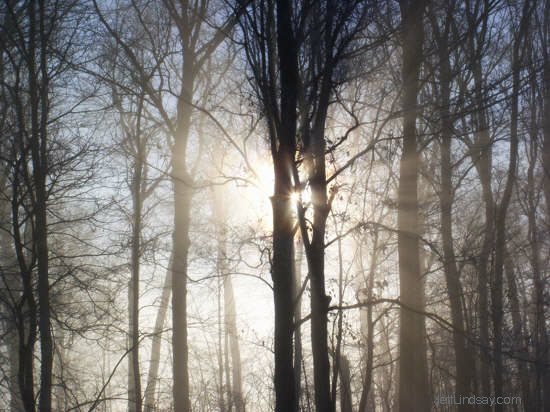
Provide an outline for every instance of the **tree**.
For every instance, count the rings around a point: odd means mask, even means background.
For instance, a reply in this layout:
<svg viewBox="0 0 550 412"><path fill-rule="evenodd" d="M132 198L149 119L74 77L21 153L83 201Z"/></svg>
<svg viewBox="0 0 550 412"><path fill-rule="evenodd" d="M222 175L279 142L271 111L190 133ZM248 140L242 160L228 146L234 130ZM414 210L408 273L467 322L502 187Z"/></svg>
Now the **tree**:
<svg viewBox="0 0 550 412"><path fill-rule="evenodd" d="M401 1L400 6L402 19L401 36L403 55L402 69L403 97L402 107L403 113L403 149L400 164L398 203L398 235L400 299L403 305L400 310L400 326L399 345L400 349L399 366L399 411L406 411L412 405L421 410L430 410L430 402L426 350L424 315L420 314L424 309L424 298L422 274L420 269L418 211L418 177L419 161L416 124L418 112L417 99L419 84L420 69L422 63L424 30L423 25L424 3L419 4L411 1Z"/></svg>
<svg viewBox="0 0 550 412"><path fill-rule="evenodd" d="M160 16L169 18L163 22L173 26L177 35L175 41L180 46L177 64L179 81L174 92L175 98L176 114L172 116L162 97L163 90L158 90L153 80L155 75L162 78L166 75L163 64L165 57L157 54L157 50L153 50L154 65L151 74L136 50L106 19L94 0L94 7L108 33L122 50L134 71L136 82L160 116L160 122L167 130L171 139L171 176L173 185L174 205L173 257L172 270L172 339L174 363L173 368L173 388L174 408L182 412L191 410L188 362L187 301L187 273L190 242L189 235L191 203L195 185L187 159L188 147L192 126L192 117L194 110L194 100L198 78L206 60L212 55L234 23L234 18L230 17L212 34L205 32L209 13L214 13L213 6L206 1L201 1L196 3L167 1L163 3L164 11ZM150 42L161 50L167 50L170 43L158 44L159 41L169 41L169 37L158 39L145 27ZM144 16L148 10L153 13L152 5L144 5L133 9L137 14L137 21L144 25Z"/></svg>

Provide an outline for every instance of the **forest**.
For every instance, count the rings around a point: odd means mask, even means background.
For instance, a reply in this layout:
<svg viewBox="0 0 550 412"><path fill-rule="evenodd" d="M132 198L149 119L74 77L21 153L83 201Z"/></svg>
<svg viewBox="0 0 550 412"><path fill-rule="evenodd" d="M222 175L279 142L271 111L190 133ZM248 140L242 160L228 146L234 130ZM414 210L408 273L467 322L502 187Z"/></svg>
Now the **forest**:
<svg viewBox="0 0 550 412"><path fill-rule="evenodd" d="M550 0L0 0L0 411L197 412L309 412L550 411Z"/></svg>

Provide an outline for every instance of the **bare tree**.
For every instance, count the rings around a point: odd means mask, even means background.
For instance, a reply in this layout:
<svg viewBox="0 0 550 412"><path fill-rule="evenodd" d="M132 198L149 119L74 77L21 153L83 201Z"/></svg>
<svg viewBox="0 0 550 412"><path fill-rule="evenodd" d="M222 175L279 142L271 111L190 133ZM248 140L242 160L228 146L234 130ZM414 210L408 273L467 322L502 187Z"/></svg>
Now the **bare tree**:
<svg viewBox="0 0 550 412"><path fill-rule="evenodd" d="M420 270L418 212L418 172L419 164L416 121L417 117L417 99L419 84L420 69L422 63L424 30L423 26L424 4L403 0L400 4L402 19L401 36L403 55L402 77L403 85L403 150L400 165L398 204L398 235L400 290L400 299L407 307L400 308L399 407L400 411L408 410L411 404L422 410L430 410L430 396L429 392L424 317L416 311L424 311L424 298L422 274Z"/></svg>

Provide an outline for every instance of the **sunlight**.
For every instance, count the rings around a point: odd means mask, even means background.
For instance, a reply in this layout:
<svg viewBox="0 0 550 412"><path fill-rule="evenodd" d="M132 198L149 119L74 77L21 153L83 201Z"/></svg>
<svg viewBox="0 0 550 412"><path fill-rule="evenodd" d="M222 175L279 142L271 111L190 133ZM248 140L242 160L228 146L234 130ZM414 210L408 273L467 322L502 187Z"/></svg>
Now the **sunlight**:
<svg viewBox="0 0 550 412"><path fill-rule="evenodd" d="M254 173L255 186L264 194L269 197L273 194L274 180L274 174L272 164L271 166L270 162L260 159L254 165L253 175Z"/></svg>
<svg viewBox="0 0 550 412"><path fill-rule="evenodd" d="M291 195L291 199L294 206L299 202L303 203L302 204L302 205L306 205L310 203L311 201L311 191L309 186L307 186L304 190L300 191L294 191Z"/></svg>

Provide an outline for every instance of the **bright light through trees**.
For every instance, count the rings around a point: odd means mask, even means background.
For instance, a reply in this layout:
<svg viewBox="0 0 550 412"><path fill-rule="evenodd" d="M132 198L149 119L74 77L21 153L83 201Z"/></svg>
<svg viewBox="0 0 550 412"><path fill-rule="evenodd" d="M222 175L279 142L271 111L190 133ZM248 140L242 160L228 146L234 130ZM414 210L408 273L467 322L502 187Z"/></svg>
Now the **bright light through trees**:
<svg viewBox="0 0 550 412"><path fill-rule="evenodd" d="M549 411L550 404L550 85L550 0L363 0L114 0L5 0L0 3L0 410L22 412L77 411L276 412Z"/></svg>

